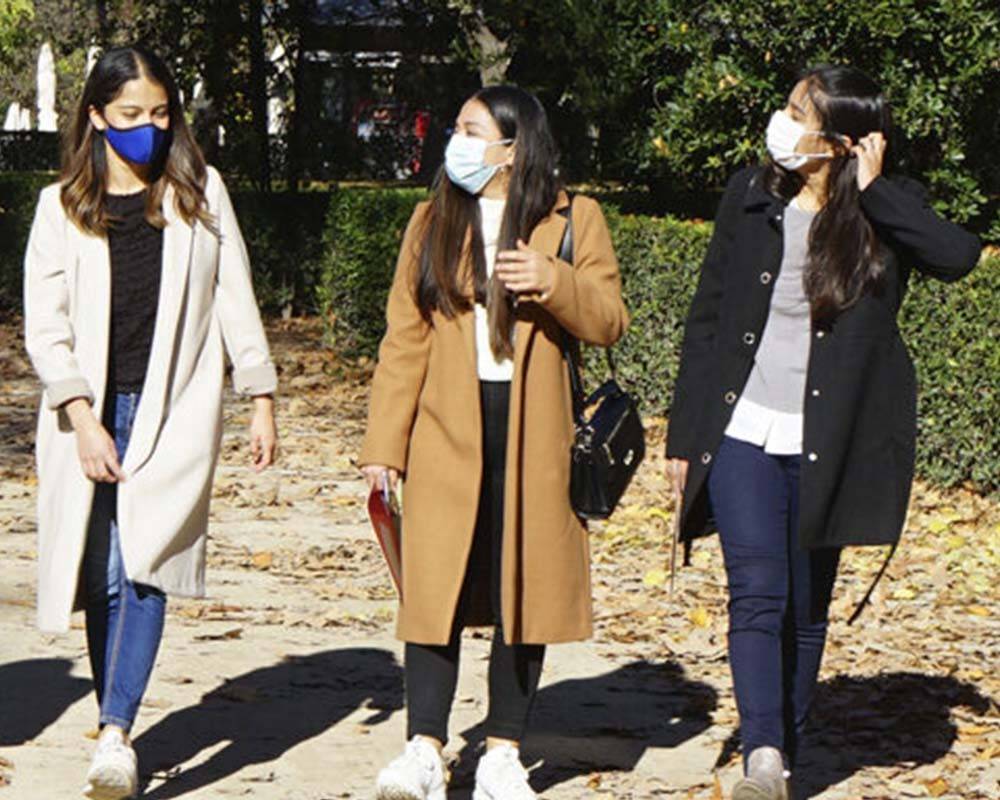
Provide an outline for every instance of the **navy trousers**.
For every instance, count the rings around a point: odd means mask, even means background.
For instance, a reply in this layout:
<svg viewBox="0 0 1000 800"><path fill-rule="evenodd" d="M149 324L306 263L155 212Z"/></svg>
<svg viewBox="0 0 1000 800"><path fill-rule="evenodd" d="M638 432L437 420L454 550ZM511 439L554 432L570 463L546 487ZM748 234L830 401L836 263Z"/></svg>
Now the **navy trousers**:
<svg viewBox="0 0 1000 800"><path fill-rule="evenodd" d="M757 747L770 746L781 750L792 765L816 686L827 630L828 609L839 560L840 549L802 550L798 544L798 521L800 456L777 456L766 453L761 447L726 437L719 449L708 480L709 497L719 529L729 589L729 656L740 720L744 759Z"/></svg>

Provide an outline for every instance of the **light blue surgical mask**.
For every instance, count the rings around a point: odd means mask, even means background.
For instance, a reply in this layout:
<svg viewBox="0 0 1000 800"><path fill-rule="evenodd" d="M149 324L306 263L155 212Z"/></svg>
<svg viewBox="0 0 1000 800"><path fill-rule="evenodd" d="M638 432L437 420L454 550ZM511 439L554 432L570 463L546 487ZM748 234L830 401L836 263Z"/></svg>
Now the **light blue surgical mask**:
<svg viewBox="0 0 1000 800"><path fill-rule="evenodd" d="M478 195L500 168L502 164L485 164L483 160L487 149L493 146L511 144L513 139L502 139L491 143L480 138L456 133L451 137L445 152L445 170L450 180L458 186L473 195Z"/></svg>

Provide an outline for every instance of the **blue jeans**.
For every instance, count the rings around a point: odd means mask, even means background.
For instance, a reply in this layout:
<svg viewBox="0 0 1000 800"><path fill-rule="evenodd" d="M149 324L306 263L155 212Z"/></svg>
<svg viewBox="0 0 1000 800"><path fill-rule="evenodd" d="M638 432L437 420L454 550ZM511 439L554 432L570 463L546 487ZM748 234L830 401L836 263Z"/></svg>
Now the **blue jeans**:
<svg viewBox="0 0 1000 800"><path fill-rule="evenodd" d="M799 736L803 730L816 685L827 631L828 609L841 551L837 548L804 550L798 546L799 480L800 456L774 456L755 445L726 437L718 450L708 481L709 496L720 533L729 590L729 655L739 716L744 759L757 747L770 746L779 749L794 764Z"/></svg>
<svg viewBox="0 0 1000 800"><path fill-rule="evenodd" d="M89 654L100 711L100 726L112 724L130 731L147 686L162 636L166 598L159 590L132 582L127 578L122 559L116 515L117 484L100 482L96 487L88 528L83 574L86 596L86 628ZM107 400L103 423L114 438L120 463L124 458L139 402L139 393L111 395Z"/></svg>

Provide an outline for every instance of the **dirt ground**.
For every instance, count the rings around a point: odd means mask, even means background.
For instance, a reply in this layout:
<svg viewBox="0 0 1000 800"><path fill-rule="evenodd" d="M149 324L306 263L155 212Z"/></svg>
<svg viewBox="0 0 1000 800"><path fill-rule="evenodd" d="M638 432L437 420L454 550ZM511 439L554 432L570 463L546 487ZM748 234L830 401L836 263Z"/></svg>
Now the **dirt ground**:
<svg viewBox="0 0 1000 800"><path fill-rule="evenodd" d="M294 320L269 324L281 376L281 464L261 477L249 471L245 432L249 404L229 399L224 452L215 487L210 546L210 596L204 600L172 599L158 663L134 733L148 799L244 797L307 800L371 797L375 773L403 744L404 726L401 648L393 637L394 596L366 520L363 487L353 461L362 432L370 363L345 362L321 346L318 323ZM903 546L868 612L851 628L845 621L881 562L880 550L846 554L833 608L830 640L812 725L798 771L798 798L1000 798L1000 634L997 568L1000 557L1000 506L961 490L945 492L917 486ZM725 610L720 556L714 539L696 544L693 565L681 572L673 599L667 593L668 530L673 511L662 476L663 421L650 420L650 454L615 518L592 529L597 636L589 642L551 648L525 751L534 786L545 798L723 798L739 773L737 723L726 659ZM0 741L0 800L45 800L79 797L97 722L80 616L67 636L42 635L33 628L35 536L32 446L37 387L21 347L18 327L0 325ZM485 710L487 635L469 631L448 750L456 759L450 799L469 798Z"/></svg>

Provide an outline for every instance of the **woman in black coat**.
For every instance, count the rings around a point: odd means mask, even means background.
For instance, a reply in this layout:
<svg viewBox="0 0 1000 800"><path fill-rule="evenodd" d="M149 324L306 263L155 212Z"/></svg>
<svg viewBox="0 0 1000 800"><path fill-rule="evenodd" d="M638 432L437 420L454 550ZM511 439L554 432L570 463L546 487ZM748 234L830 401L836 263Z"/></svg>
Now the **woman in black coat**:
<svg viewBox="0 0 1000 800"><path fill-rule="evenodd" d="M948 282L966 275L977 263L981 247L978 238L935 215L919 183L882 174L890 126L889 108L878 86L858 69L836 66L811 69L793 89L786 108L775 113L767 130L769 163L737 173L726 187L687 322L666 447L675 489L682 494L681 536L685 540L719 529L730 592L729 652L740 719L746 776L735 788L734 800L783 800L796 745L815 687L826 633L828 608L841 546L896 544L903 526L913 474L916 430L915 372L895 321L913 268Z"/></svg>

